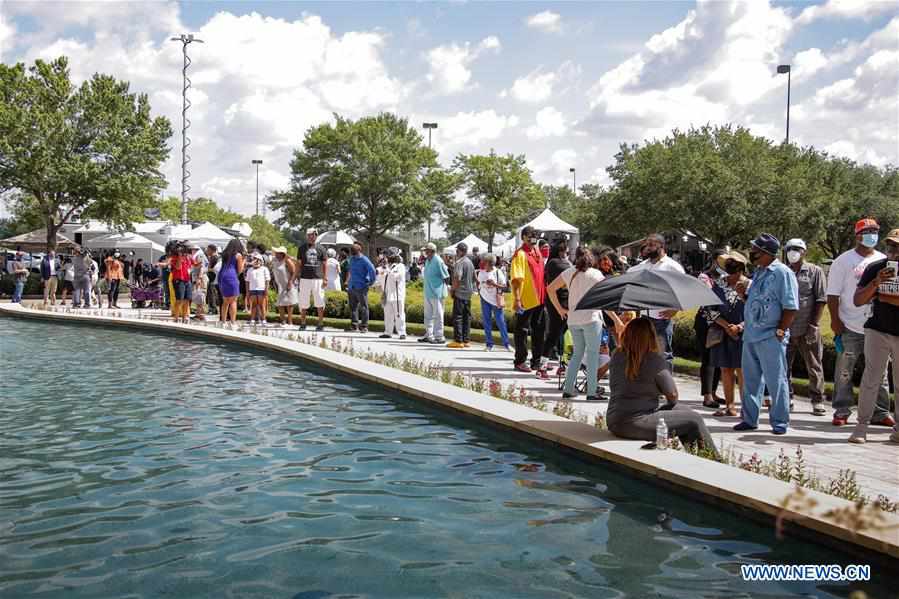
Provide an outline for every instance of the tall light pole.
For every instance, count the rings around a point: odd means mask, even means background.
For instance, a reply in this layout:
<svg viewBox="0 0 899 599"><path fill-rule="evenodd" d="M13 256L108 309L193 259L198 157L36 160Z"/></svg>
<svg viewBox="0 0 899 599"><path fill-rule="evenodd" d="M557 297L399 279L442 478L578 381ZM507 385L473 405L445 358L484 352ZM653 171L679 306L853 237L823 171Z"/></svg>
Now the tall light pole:
<svg viewBox="0 0 899 599"><path fill-rule="evenodd" d="M181 224L187 224L187 206L189 186L188 181L190 174L187 166L190 161L188 150L190 142L187 132L191 124L187 116L187 112L191 105L187 93L191 86L191 82L187 75L188 68L191 62L186 49L191 42L204 43L201 39L195 38L193 34L182 34L178 37L171 37L170 41L178 41L182 43L183 57L183 67L182 72L183 78L182 101L182 163Z"/></svg>
<svg viewBox="0 0 899 599"><path fill-rule="evenodd" d="M576 179L576 168L572 167L568 169L570 173L572 173L573 182L572 185L572 190L576 198L577 194Z"/></svg>
<svg viewBox="0 0 899 599"><path fill-rule="evenodd" d="M777 73L782 74L786 73L788 76L787 108L786 115L786 139L785 143L789 145L789 135L790 113L790 104L791 82L791 65L787 64L777 66Z"/></svg>
<svg viewBox="0 0 899 599"><path fill-rule="evenodd" d="M438 128L438 124L435 122L424 122L421 127L425 128L428 132L428 148L431 149L431 142L432 130ZM430 242L431 240L431 226L432 214L428 217L427 236L427 241Z"/></svg>
<svg viewBox="0 0 899 599"><path fill-rule="evenodd" d="M259 210L260 207L259 202L259 165L263 164L263 161L258 159L253 159L250 163L256 166L256 215L259 215L260 211Z"/></svg>

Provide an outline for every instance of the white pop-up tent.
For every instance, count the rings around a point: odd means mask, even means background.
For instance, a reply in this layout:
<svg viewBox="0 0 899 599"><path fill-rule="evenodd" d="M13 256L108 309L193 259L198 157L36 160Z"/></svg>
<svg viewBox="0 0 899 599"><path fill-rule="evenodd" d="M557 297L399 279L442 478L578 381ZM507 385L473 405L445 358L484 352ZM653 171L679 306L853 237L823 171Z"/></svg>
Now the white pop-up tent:
<svg viewBox="0 0 899 599"><path fill-rule="evenodd" d="M212 223L207 221L189 231L186 238L187 241L197 244L201 248L205 248L210 245L216 245L220 250L224 249L227 245L234 237L221 229Z"/></svg>
<svg viewBox="0 0 899 599"><path fill-rule="evenodd" d="M474 248L478 248L480 254L485 254L487 250L488 244L473 234L470 234L462 240L446 247L442 250L444 254L455 254L457 246L461 243L465 243L470 254Z"/></svg>
<svg viewBox="0 0 899 599"><path fill-rule="evenodd" d="M572 257L579 243L579 229L561 219L548 208L545 208L536 218L517 229L515 237L515 249L521 245L521 232L524 227L529 225L535 229L545 238L551 243L556 240L562 238L567 238L569 250Z"/></svg>
<svg viewBox="0 0 899 599"><path fill-rule="evenodd" d="M146 261L154 261L164 253L164 246L153 241L139 234L131 232L124 232L122 233L115 233L95 238L85 243L85 247L92 249L114 249L124 253L132 251L134 252L135 259L140 258Z"/></svg>

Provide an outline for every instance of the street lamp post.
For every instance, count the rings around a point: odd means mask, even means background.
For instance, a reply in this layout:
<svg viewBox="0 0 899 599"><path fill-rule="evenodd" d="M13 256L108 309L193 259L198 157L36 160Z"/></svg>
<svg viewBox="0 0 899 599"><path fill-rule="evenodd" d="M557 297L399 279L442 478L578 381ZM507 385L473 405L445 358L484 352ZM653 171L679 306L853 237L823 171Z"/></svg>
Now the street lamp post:
<svg viewBox="0 0 899 599"><path fill-rule="evenodd" d="M577 194L576 179L576 168L572 167L568 169L570 173L572 173L573 182L572 185L572 190L576 198Z"/></svg>
<svg viewBox="0 0 899 599"><path fill-rule="evenodd" d="M786 114L786 139L785 143L789 145L790 107L791 79L791 65L787 64L777 66L777 73L782 74L786 73L788 76L787 109Z"/></svg>
<svg viewBox="0 0 899 599"><path fill-rule="evenodd" d="M193 34L181 34L180 36L170 38L170 41L178 41L182 43L183 59L183 67L182 72L183 78L182 101L182 163L181 224L187 224L187 206L189 186L188 181L190 174L187 166L190 161L188 149L191 143L186 131L190 128L190 121L187 117L187 111L191 105L187 93L191 86L191 82L187 75L187 70L191 63L187 50L188 45L195 42L204 44L203 40L195 38Z"/></svg>
<svg viewBox="0 0 899 599"><path fill-rule="evenodd" d="M259 203L259 165L263 164L263 161L259 159L253 159L250 163L256 166L256 215L259 215L260 211L259 210L260 206Z"/></svg>
<svg viewBox="0 0 899 599"><path fill-rule="evenodd" d="M428 148L431 149L432 134L432 130L438 128L438 124L435 122L424 122L421 127L425 128L428 132ZM427 234L427 241L430 242L431 240L431 226L432 214L428 217Z"/></svg>

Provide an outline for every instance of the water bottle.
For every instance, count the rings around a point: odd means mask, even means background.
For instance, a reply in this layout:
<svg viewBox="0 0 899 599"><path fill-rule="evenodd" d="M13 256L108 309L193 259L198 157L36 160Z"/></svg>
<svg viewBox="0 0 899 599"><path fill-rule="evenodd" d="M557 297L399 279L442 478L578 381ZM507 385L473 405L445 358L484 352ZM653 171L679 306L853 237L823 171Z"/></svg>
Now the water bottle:
<svg viewBox="0 0 899 599"><path fill-rule="evenodd" d="M842 339L841 335L836 335L834 338L834 344L836 353L839 354L843 353L843 346Z"/></svg>
<svg viewBox="0 0 899 599"><path fill-rule="evenodd" d="M656 431L656 445L657 449L666 449L668 445L668 429L663 417L659 417L657 426Z"/></svg>

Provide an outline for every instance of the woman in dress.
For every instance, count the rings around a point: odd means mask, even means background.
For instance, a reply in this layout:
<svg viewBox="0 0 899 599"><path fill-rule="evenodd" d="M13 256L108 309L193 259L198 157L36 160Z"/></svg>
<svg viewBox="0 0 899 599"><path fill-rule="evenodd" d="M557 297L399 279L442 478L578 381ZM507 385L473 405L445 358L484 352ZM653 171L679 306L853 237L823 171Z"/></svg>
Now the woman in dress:
<svg viewBox="0 0 899 599"><path fill-rule="evenodd" d="M244 270L243 244L237 239L232 239L226 247L221 256L221 267L218 277L218 283L219 291L222 297L222 306L219 319L233 327L236 321L237 311L237 299L240 293L240 286L238 277Z"/></svg>
<svg viewBox="0 0 899 599"><path fill-rule="evenodd" d="M332 248L327 249L327 259L325 264L327 279L327 284L326 291L342 291L341 280L341 266L339 260L338 262L336 251Z"/></svg>
<svg viewBox="0 0 899 599"><path fill-rule="evenodd" d="M292 326L292 319L293 307L299 303L299 296L297 285L298 263L288 255L285 247L278 246L271 249L274 254L271 269L278 294L276 304L279 315L279 320L282 327Z"/></svg>
<svg viewBox="0 0 899 599"><path fill-rule="evenodd" d="M709 327L706 338L706 346L710 348L710 367L720 369L725 399L725 407L713 413L716 417L739 416L735 403L734 386L739 385L742 402L742 341L745 301L740 297L739 288L746 289L750 281L745 276L747 258L738 252L732 252L718 257L717 262L727 275L711 289L722 301L720 305L703 308Z"/></svg>

